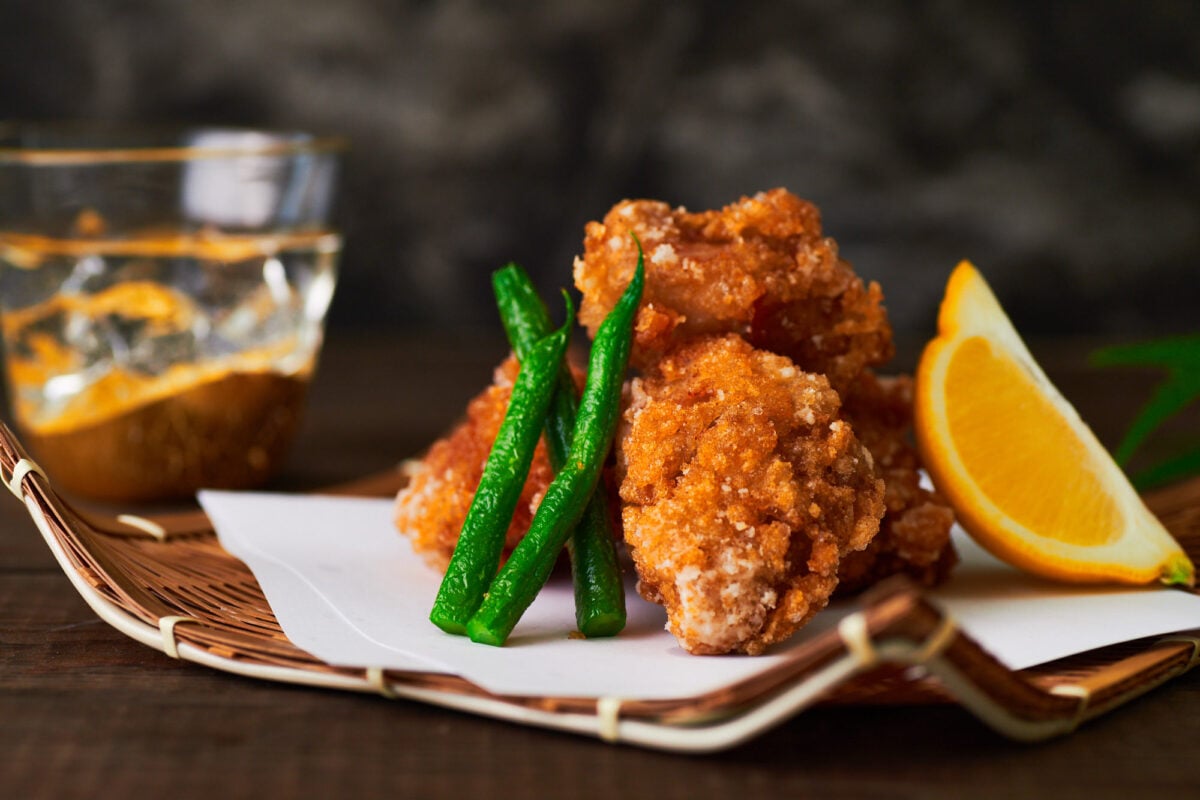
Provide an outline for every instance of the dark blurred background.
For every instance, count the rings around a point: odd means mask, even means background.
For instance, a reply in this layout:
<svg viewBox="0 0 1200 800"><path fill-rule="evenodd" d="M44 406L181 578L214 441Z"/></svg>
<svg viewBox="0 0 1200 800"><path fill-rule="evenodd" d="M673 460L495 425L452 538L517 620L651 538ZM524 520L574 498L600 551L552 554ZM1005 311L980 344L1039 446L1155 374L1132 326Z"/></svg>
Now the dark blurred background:
<svg viewBox="0 0 1200 800"><path fill-rule="evenodd" d="M863 276L881 281L898 331L928 334L946 276L959 258L970 257L986 273L1021 328L1032 334L1123 338L1200 329L1200 4L1192 0L1137 2L909 2L644 3L627 0L516 3L503 12L485 2L385 2L381 0L1 0L0 5L0 117L197 122L306 129L348 137L339 216L348 239L331 324L342 329L380 327L472 330L495 326L486 274L509 258L525 263L546 290L570 283L570 261L581 246L583 224L626 196L654 197L695 209L723 205L742 195L781 184L821 206L826 229Z"/></svg>

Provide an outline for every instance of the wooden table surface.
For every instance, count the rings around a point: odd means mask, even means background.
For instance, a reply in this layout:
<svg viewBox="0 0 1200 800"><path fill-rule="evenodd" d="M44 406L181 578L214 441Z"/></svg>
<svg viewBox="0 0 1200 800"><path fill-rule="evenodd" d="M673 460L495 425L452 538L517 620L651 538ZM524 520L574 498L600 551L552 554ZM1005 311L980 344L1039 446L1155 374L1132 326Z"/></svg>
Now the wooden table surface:
<svg viewBox="0 0 1200 800"><path fill-rule="evenodd" d="M0 500L0 798L69 797L351 797L358 796L747 798L752 797L1121 797L1146 794L1198 796L1193 760L1200 749L1200 672L1191 673L1062 739L1035 745L1010 743L957 707L816 708L732 751L699 757L664 754L480 718L405 701L280 685L224 674L175 660L124 637L94 616L64 577L19 503ZM279 488L299 489L345 480L384 468L419 450L458 414L466 398L484 383L502 350L494 339L440 340L435 344L404 337L353 338L331 335L303 431ZM1093 373L1081 367L1082 347L1068 343L1035 348L1056 380L1109 442L1146 392L1145 376Z"/></svg>

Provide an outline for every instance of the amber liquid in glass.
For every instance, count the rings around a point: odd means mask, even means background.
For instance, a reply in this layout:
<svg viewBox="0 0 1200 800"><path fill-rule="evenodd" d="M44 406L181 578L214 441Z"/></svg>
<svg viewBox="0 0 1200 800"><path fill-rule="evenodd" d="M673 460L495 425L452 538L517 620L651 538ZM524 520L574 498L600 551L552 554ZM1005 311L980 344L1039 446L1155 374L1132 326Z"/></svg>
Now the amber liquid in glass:
<svg viewBox="0 0 1200 800"><path fill-rule="evenodd" d="M35 457L57 485L96 499L149 500L186 496L199 487L246 487L261 483L280 466L296 428L322 336L322 321L333 291L339 238L327 231L263 235L233 235L204 231L186 235L146 232L135 237L57 239L0 232L0 314L6 350L6 372L16 420Z"/></svg>

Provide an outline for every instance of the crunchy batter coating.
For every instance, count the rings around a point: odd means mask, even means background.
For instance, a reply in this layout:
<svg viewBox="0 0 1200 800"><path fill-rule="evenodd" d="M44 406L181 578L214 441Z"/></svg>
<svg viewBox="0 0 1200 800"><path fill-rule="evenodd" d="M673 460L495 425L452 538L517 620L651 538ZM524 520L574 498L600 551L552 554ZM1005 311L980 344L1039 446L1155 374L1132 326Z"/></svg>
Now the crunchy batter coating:
<svg viewBox="0 0 1200 800"><path fill-rule="evenodd" d="M494 383L469 402L466 418L445 437L434 443L423 458L413 466L408 485L397 494L393 519L398 529L412 539L413 548L438 570L443 572L450 559L491 448L503 419L519 369L516 359L510 356L494 372ZM539 503L553 475L544 442L539 440L530 471L506 535L506 553L515 547L527 530Z"/></svg>
<svg viewBox="0 0 1200 800"><path fill-rule="evenodd" d="M575 283L584 295L579 319L593 334L631 277L638 254L630 233L638 233L646 251L646 288L636 324L634 364L645 375L629 382L623 424L617 436L617 467L624 534L638 570L640 594L667 607L670 631L690 653L759 652L791 635L827 603L832 592L855 592L897 572L930 586L945 577L957 559L948 538L954 515L942 497L921 487L918 456L910 442L911 381L877 378L870 369L890 359L894 347L878 284L864 285L822 232L817 209L780 188L714 211L691 213L653 201L624 201L586 229L585 254L575 262ZM470 402L465 421L429 449L396 501L395 523L435 568L446 568L508 402L518 367L512 358L497 368L494 384ZM506 539L509 550L523 537L553 472L541 444Z"/></svg>
<svg viewBox="0 0 1200 800"><path fill-rule="evenodd" d="M648 371L664 353L692 337L724 332L739 333L756 347L787 356L805 370L825 374L846 402L845 415L878 465L887 485L886 510L879 535L864 552L849 555L842 567L842 592L854 592L892 574L904 573L926 586L943 580L957 560L948 537L954 514L940 496L919 487L919 459L908 439L911 422L911 387L906 377L895 382L877 379L869 368L886 362L893 353L891 333L878 284L865 285L840 258L834 241L822 236L818 209L780 188L741 200L721 210L695 213L647 200L618 202L602 221L587 225L584 256L575 262L575 281L584 296L579 319L593 331L612 304L634 267L637 251L629 232L638 233L647 254L645 299L638 320L635 363Z"/></svg>
<svg viewBox="0 0 1200 800"><path fill-rule="evenodd" d="M693 335L737 332L757 347L788 356L803 370L825 374L836 389L847 385L866 367L886 362L893 354L892 334L882 303L882 293L876 282L865 285L839 256L835 241L823 236L817 208L783 189L774 189L739 201L719 210L692 213L650 200L623 201L612 208L602 222L591 222L586 226L585 253L574 265L575 283L584 296L578 318L593 334L634 271L638 250L629 233L637 233L645 250L645 290L637 324L634 364L646 368L675 343Z"/></svg>
<svg viewBox="0 0 1200 800"><path fill-rule="evenodd" d="M912 421L912 380L906 376L880 378L868 371L861 374L844 394L843 412L861 441L872 454L886 484L885 501L886 509L878 534L866 549L849 555L842 563L838 593L850 593L862 590L891 575L904 574L923 586L933 586L945 579L958 560L950 538L950 530L956 517L943 497L920 486L920 459L909 437Z"/></svg>
<svg viewBox="0 0 1200 800"><path fill-rule="evenodd" d="M883 508L884 484L876 476L872 458L839 415L839 397L823 376L803 372L785 357L757 350L736 335L695 338L660 359L653 374L632 381L617 452L624 533L639 574L639 593L667 607L669 629L689 652L701 654L740 652L755 654L792 634L825 606L837 582L840 562L847 553L864 548L876 533Z"/></svg>

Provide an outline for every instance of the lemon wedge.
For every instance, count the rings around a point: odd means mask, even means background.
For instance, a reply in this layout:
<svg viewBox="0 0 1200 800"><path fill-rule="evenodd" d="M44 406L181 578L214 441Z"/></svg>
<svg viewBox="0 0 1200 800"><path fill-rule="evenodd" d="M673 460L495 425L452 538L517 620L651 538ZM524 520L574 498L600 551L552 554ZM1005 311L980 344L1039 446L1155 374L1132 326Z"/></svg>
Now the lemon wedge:
<svg viewBox="0 0 1200 800"><path fill-rule="evenodd" d="M936 487L949 499L966 531L996 557L1035 574L1070 582L1094 582L1194 584L1194 567L1178 543L1146 507L1133 486L1068 401L1054 387L1030 353L983 277L969 262L960 263L949 280L938 318L938 336L927 345L918 364L914 402L915 431L919 449Z"/></svg>

